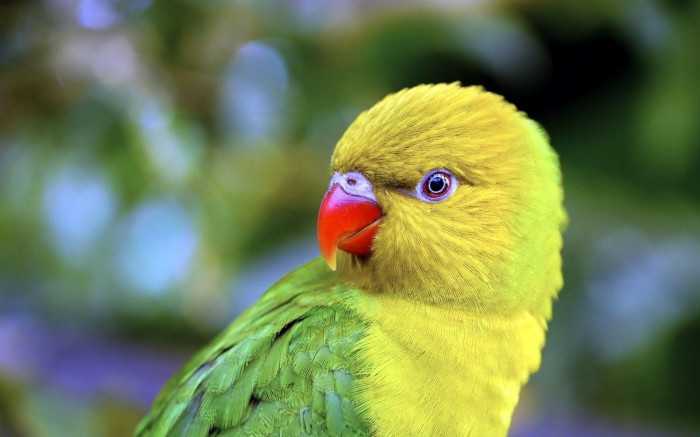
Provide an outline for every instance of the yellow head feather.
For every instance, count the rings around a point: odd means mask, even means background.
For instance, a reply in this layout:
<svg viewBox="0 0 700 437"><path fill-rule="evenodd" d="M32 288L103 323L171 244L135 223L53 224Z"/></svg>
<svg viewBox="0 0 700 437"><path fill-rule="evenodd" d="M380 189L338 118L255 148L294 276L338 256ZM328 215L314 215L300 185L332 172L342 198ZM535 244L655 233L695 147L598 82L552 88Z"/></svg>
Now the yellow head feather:
<svg viewBox="0 0 700 437"><path fill-rule="evenodd" d="M421 85L390 95L357 118L338 143L332 158L332 168L339 172L360 171L373 183L376 196L385 214L369 260L362 262L344 253L338 260L339 272L363 288L430 303L485 307L501 311L511 308L540 307L545 317L549 315L549 302L561 286L560 265L561 229L565 220L558 162L542 129L501 97L477 87L462 87L458 84ZM428 171L440 168L449 169L459 180L459 188L447 201L429 204L407 194Z"/></svg>

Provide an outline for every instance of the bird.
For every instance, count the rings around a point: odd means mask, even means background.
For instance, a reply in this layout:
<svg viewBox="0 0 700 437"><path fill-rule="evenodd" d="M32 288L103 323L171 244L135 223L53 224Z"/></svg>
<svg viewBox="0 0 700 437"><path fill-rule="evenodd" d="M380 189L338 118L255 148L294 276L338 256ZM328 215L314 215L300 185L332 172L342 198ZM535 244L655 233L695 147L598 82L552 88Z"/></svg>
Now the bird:
<svg viewBox="0 0 700 437"><path fill-rule="evenodd" d="M330 161L330 182L319 207L317 228L320 256L286 275L169 380L136 430L136 436L507 436L522 387L539 367L554 302L563 284L561 252L566 221L559 159L542 127L498 94L456 82L420 85L393 92L357 117L337 142Z"/></svg>

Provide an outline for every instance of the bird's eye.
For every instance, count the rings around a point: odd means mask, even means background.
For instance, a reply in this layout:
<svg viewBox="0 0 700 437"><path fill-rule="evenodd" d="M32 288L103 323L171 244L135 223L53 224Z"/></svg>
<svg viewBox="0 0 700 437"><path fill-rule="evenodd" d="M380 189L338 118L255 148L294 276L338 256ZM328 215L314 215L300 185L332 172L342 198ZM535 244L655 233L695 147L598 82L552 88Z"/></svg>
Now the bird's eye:
<svg viewBox="0 0 700 437"><path fill-rule="evenodd" d="M454 176L449 171L440 169L441 170L434 170L426 174L421 180L416 188L417 195L422 200L430 202L438 202L444 200L452 194L456 188L457 182Z"/></svg>

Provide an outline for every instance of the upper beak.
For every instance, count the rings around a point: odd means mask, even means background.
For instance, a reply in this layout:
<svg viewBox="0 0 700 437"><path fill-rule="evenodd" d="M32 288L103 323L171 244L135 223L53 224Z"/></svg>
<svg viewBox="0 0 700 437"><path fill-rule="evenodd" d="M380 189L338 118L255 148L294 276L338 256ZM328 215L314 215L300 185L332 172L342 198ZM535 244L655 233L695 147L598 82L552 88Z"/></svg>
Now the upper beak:
<svg viewBox="0 0 700 437"><path fill-rule="evenodd" d="M371 253L373 240L377 232L382 216L382 211L370 190L371 198L360 193L353 193L355 186L348 185L345 180L336 182L336 178L345 178L345 175L336 175L324 197L319 210L317 226L317 234L321 253L332 270L336 269L336 253L338 248L347 252L361 256L365 256ZM363 182L370 183L363 178Z"/></svg>

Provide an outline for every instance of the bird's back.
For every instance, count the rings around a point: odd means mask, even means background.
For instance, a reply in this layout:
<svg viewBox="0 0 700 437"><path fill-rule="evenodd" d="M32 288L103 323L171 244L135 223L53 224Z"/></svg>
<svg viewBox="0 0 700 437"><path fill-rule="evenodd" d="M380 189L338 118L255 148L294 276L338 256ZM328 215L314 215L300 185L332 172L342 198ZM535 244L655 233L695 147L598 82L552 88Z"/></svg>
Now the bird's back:
<svg viewBox="0 0 700 437"><path fill-rule="evenodd" d="M356 347L367 326L347 304L349 291L340 284L320 260L316 260L285 277L274 286L252 307L187 364L183 370L169 381L156 400L152 409L137 429L136 436L208 436L249 435L253 436L342 435L369 435L368 427L357 410L354 385L362 366L357 360Z"/></svg>

